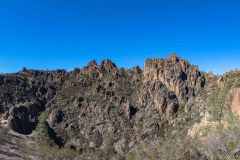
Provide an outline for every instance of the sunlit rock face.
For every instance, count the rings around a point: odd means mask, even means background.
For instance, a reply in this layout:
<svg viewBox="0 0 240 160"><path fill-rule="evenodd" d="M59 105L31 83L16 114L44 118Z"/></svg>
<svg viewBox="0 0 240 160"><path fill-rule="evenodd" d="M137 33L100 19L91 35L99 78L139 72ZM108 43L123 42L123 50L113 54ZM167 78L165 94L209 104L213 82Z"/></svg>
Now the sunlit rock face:
<svg viewBox="0 0 240 160"><path fill-rule="evenodd" d="M3 108L1 115L7 113L4 120L8 121L8 127L17 132L23 134L31 134L38 122L38 117L43 110L47 115L47 123L57 140L61 140L61 144L73 146L83 151L95 149L99 149L107 136L114 134L114 140L113 145L116 152L122 153L134 147L135 144L144 140L149 140L149 142L163 133L167 126L173 123L176 119L180 110L193 99L196 99L195 94L205 86L205 80L204 75L200 72L196 66L191 65L185 60L178 57L174 54L170 54L166 59L159 58L153 59L146 59L143 71L140 67L134 67L130 69L118 68L114 63L107 59L98 64L94 60L90 62L83 68L75 68L71 73L63 70L49 71L38 71L25 69L18 73L0 76L0 108ZM196 102L194 107L199 108Z"/></svg>
<svg viewBox="0 0 240 160"><path fill-rule="evenodd" d="M95 60L90 61L87 66L84 67L83 70L82 70L85 75L87 75L92 78L97 77L97 78L102 77L105 75L115 75L117 70L117 66L112 62L108 59L106 59L102 61L100 65L99 66Z"/></svg>
<svg viewBox="0 0 240 160"><path fill-rule="evenodd" d="M234 88L236 89L232 89L230 92L230 100L229 98L230 102L230 107L231 111L237 113L240 117L240 88Z"/></svg>
<svg viewBox="0 0 240 160"><path fill-rule="evenodd" d="M191 65L189 64L187 60L178 58L175 54L170 54L168 58L166 59L159 58L153 59L148 59L145 61L144 70L144 80L145 82L150 81L159 81L163 83L170 91L174 92L178 99L181 104L185 104L186 103L193 97L194 97L196 92L202 88L205 84L205 79L203 74L198 70L197 66Z"/></svg>

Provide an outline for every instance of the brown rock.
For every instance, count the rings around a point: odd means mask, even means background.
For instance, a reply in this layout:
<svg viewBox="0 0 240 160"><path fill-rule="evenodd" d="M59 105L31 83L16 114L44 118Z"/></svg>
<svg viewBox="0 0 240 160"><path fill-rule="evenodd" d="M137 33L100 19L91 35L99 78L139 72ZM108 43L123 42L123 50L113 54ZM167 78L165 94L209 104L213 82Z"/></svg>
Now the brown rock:
<svg viewBox="0 0 240 160"><path fill-rule="evenodd" d="M123 138L121 139L115 143L114 144L114 149L118 152L116 153L123 154L124 154L127 146L127 140Z"/></svg>
<svg viewBox="0 0 240 160"><path fill-rule="evenodd" d="M90 77L94 77L98 76L99 72L99 67L96 62L97 61L93 60L89 62L87 66L83 68L83 72L84 74L89 76Z"/></svg>
<svg viewBox="0 0 240 160"><path fill-rule="evenodd" d="M176 95L180 103L183 104L187 103L191 98L195 96L195 92L202 88L203 87L205 83L205 79L203 74L199 71L197 67L195 66L190 65L186 60L180 59L174 54L170 54L168 58L166 59L160 59L162 58L154 59L148 59L145 61L144 70L144 80L145 82L150 81L159 81L163 83L169 90L174 92Z"/></svg>
<svg viewBox="0 0 240 160"><path fill-rule="evenodd" d="M141 89L139 97L139 101L141 105L141 106L145 106L154 107L158 110L161 116L166 118L169 120L172 118L173 114L177 112L179 106L178 101L176 96L173 92L168 90L162 82L158 81L149 81L144 83L144 87Z"/></svg>
<svg viewBox="0 0 240 160"><path fill-rule="evenodd" d="M111 72L116 70L116 65L109 60L108 59L104 59L106 60L103 60L100 66L100 73L104 75L104 74L108 74L111 73Z"/></svg>
<svg viewBox="0 0 240 160"><path fill-rule="evenodd" d="M55 109L53 110L52 110L51 114L49 116L49 124L52 126L54 126L58 124L63 120L63 116L64 116L62 111Z"/></svg>
<svg viewBox="0 0 240 160"><path fill-rule="evenodd" d="M8 118L8 127L15 131L19 133L25 134L29 134L34 130L37 123L37 119L39 114L43 109L43 108L40 104L36 103L25 103L23 104L22 104L12 107L9 113L10 116Z"/></svg>
<svg viewBox="0 0 240 160"><path fill-rule="evenodd" d="M229 94L230 95L229 99L230 97L229 101L230 99L230 107L231 111L237 113L240 117L240 88L234 88L236 89L232 89Z"/></svg>

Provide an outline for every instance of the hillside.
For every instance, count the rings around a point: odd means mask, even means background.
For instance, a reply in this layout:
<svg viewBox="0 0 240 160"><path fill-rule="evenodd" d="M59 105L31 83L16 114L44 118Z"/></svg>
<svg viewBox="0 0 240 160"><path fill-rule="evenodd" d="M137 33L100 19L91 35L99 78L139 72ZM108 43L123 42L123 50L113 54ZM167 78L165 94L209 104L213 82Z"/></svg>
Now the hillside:
<svg viewBox="0 0 240 160"><path fill-rule="evenodd" d="M89 62L84 68L75 68L71 73L64 70L46 71L22 69L19 73L0 75L0 116L1 120L0 153L0 159L95 159L117 159L121 160L132 159L240 159L240 153L239 142L240 126L238 115L240 115L240 71L230 71L221 76L216 76L212 74L199 71L198 67L190 64L187 60L177 57L174 53L165 58L146 59L143 70L137 67L127 70L123 68L118 68L114 63L107 59L98 64L94 61Z"/></svg>

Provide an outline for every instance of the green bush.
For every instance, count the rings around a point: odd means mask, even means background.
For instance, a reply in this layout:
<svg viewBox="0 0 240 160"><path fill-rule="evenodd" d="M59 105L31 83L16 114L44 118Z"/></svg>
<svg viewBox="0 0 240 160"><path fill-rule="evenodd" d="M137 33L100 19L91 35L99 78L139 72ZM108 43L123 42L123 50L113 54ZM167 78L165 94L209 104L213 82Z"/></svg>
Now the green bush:
<svg viewBox="0 0 240 160"><path fill-rule="evenodd" d="M110 134L110 135L105 137L101 146L101 150L106 154L109 155L113 153L114 153L114 146L113 148L114 141L114 134Z"/></svg>
<svg viewBox="0 0 240 160"><path fill-rule="evenodd" d="M232 85L228 84L222 89L220 89L216 86L214 86L210 94L209 95L207 105L207 110L210 115L210 121L221 121L221 120L223 117L223 113L226 108L225 107L225 102L227 95L229 92L231 88L231 86Z"/></svg>
<svg viewBox="0 0 240 160"><path fill-rule="evenodd" d="M225 124L220 123L217 125L208 126L201 129L202 132L205 132L204 136L204 140L200 142L199 148L200 148L202 154L209 158L207 159L227 160L231 160L240 159L240 125L239 127L240 122L240 118L236 115L233 113L228 113L227 117L224 123Z"/></svg>
<svg viewBox="0 0 240 160"><path fill-rule="evenodd" d="M50 136L50 129L47 122L47 114L44 112L42 112L38 118L38 124L34 132L33 131L33 136L35 137L37 145L37 151L39 152L41 159L46 160L56 160L67 159L69 160L74 159L77 153L75 150L71 149L68 147L63 147L61 148L55 144Z"/></svg>
<svg viewBox="0 0 240 160"><path fill-rule="evenodd" d="M39 142L37 146L37 150L40 155L41 159L46 160L62 160L66 159L67 160L71 160L75 158L77 154L77 152L76 151L72 149L67 147L59 148L58 146L54 145L49 145L48 143L44 142Z"/></svg>
<svg viewBox="0 0 240 160"><path fill-rule="evenodd" d="M39 121L37 126L33 133L33 135L37 140L42 141L48 141L46 142L50 141L49 131L48 127L47 118L47 114L44 112L42 112L38 118L38 122Z"/></svg>
<svg viewBox="0 0 240 160"><path fill-rule="evenodd" d="M195 142L187 138L183 138L179 136L175 135L177 136L166 139L157 139L153 142L149 143L148 141L143 142L142 144L138 145L133 153L128 153L125 158L130 160L134 159L135 160L144 160L142 159L151 160L180 160L195 159L199 159L201 158L196 146Z"/></svg>

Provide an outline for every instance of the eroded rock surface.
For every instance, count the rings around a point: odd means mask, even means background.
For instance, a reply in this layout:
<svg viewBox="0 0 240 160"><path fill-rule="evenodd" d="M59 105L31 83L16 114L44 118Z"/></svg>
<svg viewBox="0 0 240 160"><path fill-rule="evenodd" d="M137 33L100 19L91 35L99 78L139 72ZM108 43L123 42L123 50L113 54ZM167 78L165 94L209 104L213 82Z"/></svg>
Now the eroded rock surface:
<svg viewBox="0 0 240 160"><path fill-rule="evenodd" d="M178 58L175 54L170 54L168 58L166 59L159 58L155 59L148 59L145 61L144 70L144 81L159 81L163 83L170 91L174 92L176 96L177 96L180 103L184 104L188 102L192 97L194 97L197 91L204 87L205 82L205 78L203 74L198 70L197 66L190 65L187 60L182 59Z"/></svg>
<svg viewBox="0 0 240 160"><path fill-rule="evenodd" d="M40 105L42 104L28 102L28 103L21 104L13 107L10 110L8 120L8 127L15 131L16 132L23 134L31 134L32 132L35 128L37 124L37 118L40 112L41 112L44 110L43 106Z"/></svg>
<svg viewBox="0 0 240 160"><path fill-rule="evenodd" d="M96 61L92 61L82 68L76 68L69 73L64 70L48 71L39 71L23 69L20 73L12 74L0 75L0 97L1 117L7 119L9 128L21 134L31 134L38 122L38 116L42 111L46 112L48 117L47 121L53 132L62 145L66 145L71 146L80 152L85 152L100 149L108 137L112 137L113 147L115 153L123 154L127 152L141 141L150 141L164 134L169 128L165 127L172 125L178 115L189 102L194 100L198 91L204 88L205 84L205 79L204 74L199 71L197 67L189 64L186 60L178 58L176 55L172 54L166 59L147 59L143 71L138 67L134 67L128 70L118 67L109 60L104 60L98 65Z"/></svg>
<svg viewBox="0 0 240 160"><path fill-rule="evenodd" d="M235 112L236 113L240 116L240 88L234 88L236 89L232 89L230 92L229 97L230 95L229 99L230 103L230 107L231 111Z"/></svg>

